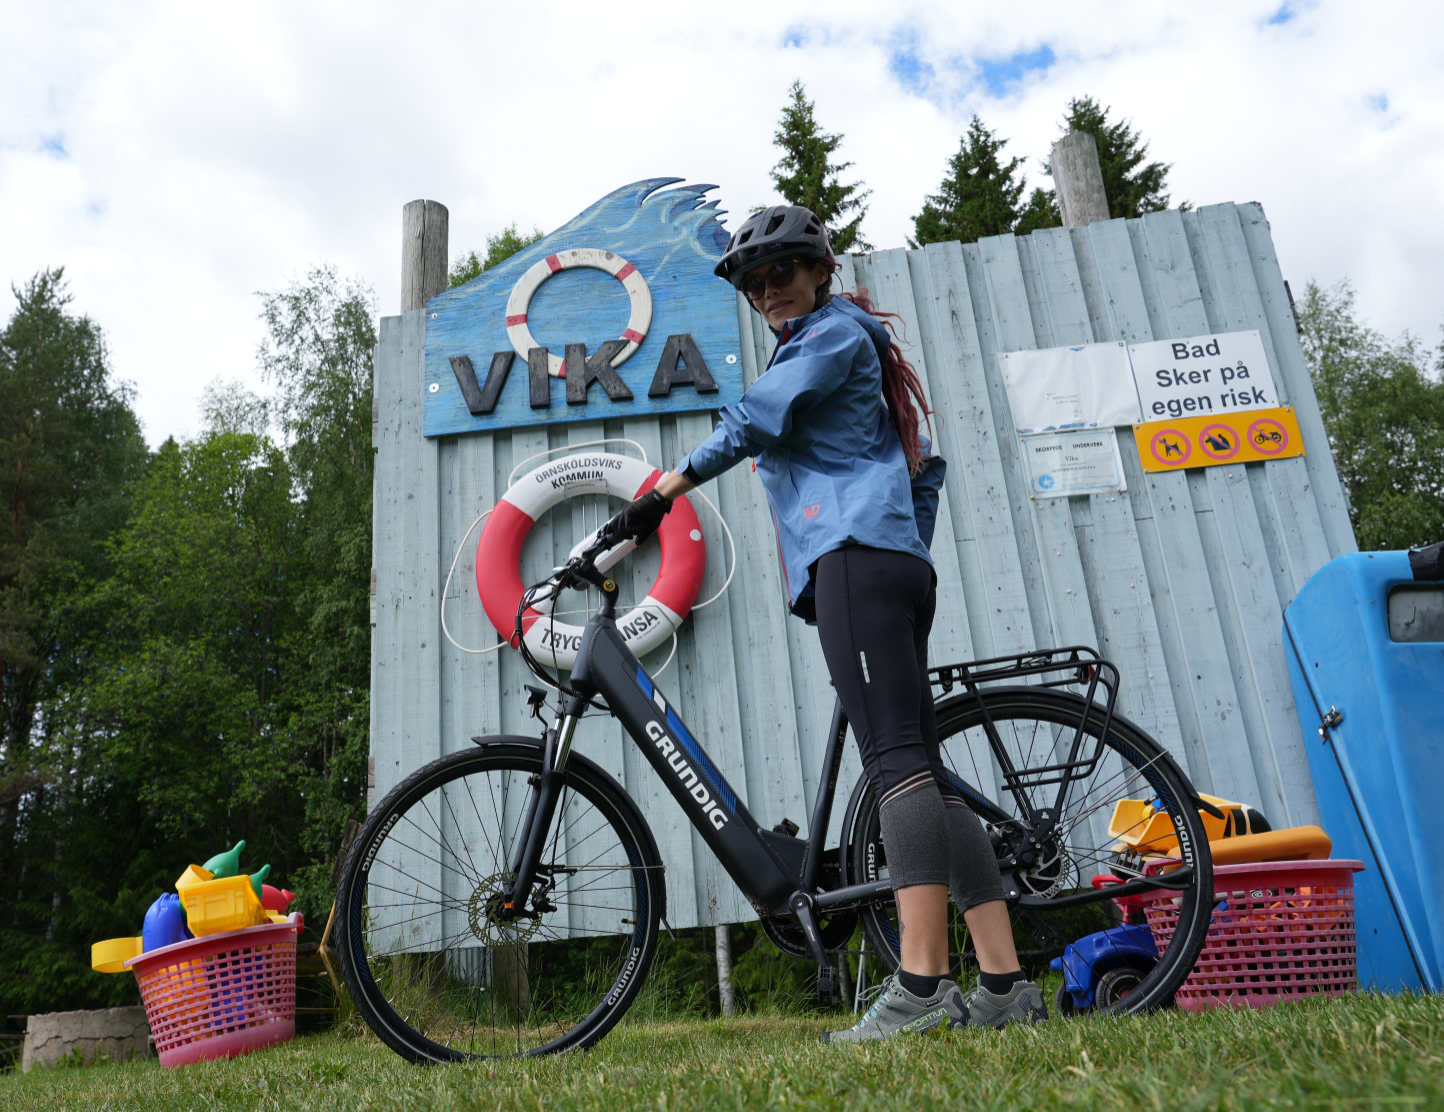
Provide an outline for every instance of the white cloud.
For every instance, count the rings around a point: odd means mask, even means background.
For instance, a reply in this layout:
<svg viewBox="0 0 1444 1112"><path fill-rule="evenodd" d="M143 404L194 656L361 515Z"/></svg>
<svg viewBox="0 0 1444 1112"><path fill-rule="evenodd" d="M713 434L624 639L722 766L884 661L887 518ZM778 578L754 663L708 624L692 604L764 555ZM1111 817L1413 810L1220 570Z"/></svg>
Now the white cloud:
<svg viewBox="0 0 1444 1112"><path fill-rule="evenodd" d="M454 254L513 221L552 229L621 183L666 173L714 183L733 214L770 199L771 136L788 84L800 77L873 195L865 234L878 246L900 245L924 194L935 189L969 115L976 110L1038 168L1069 97L1090 93L1132 119L1172 171L1174 199L1262 201L1292 284L1352 278L1369 319L1388 332L1408 327L1433 340L1443 315L1444 223L1439 219L1444 181L1444 10L1423 2L1393 3L1033 4L735 2L724 6L449 3L387 5L352 2L214 7L175 3L6 5L7 55L0 73L0 270L18 284L43 265L66 265L78 306L107 329L117 371L137 383L149 440L197 429L200 392L216 377L254 379L255 297L323 259L374 282L383 313L398 307L400 205L422 195L449 205ZM1020 55L1051 63L1036 69L1006 64Z"/></svg>

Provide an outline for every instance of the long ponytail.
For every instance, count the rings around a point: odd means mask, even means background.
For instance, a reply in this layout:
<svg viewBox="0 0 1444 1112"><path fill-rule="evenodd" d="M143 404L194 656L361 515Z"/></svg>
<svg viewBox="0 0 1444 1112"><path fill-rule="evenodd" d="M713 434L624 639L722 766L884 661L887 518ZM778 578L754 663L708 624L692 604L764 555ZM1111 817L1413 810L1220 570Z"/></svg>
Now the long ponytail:
<svg viewBox="0 0 1444 1112"><path fill-rule="evenodd" d="M845 299L880 321L892 334L882 365L883 392L891 421L904 450L910 473L915 475L922 464L919 412L927 424L929 435L932 431L930 417L937 412L930 409L921 381L914 367L905 357L897 341L898 333L892 321L901 319L898 314L876 310L867 287L857 286L853 293L842 292L834 295ZM838 269L835 259L830 256L823 261L833 273Z"/></svg>

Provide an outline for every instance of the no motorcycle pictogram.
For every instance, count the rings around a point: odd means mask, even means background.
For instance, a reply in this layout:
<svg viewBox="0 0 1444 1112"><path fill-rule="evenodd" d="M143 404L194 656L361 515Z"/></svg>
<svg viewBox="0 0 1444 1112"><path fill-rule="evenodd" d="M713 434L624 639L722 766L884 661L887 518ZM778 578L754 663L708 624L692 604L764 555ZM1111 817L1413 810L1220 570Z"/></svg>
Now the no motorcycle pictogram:
<svg viewBox="0 0 1444 1112"><path fill-rule="evenodd" d="M1303 443L1293 411L1289 406L1276 408L1136 424L1134 429L1143 471L1152 472L1303 456Z"/></svg>

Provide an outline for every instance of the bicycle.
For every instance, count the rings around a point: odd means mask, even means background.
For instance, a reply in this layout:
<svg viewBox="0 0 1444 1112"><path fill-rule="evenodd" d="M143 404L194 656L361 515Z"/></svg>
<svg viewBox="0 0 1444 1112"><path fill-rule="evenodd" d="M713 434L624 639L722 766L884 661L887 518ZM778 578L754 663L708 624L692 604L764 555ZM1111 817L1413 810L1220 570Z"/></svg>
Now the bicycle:
<svg viewBox="0 0 1444 1112"><path fill-rule="evenodd" d="M593 1045L621 1020L645 984L665 914L664 865L637 804L609 774L571 748L580 722L589 710L615 715L759 916L766 935L783 951L816 962L819 1003L834 1003L837 986L830 954L846 946L860 918L874 952L890 971L898 964L898 934L875 793L864 775L850 794L837 850L825 848L848 725L839 703L834 710L806 839L786 820L770 831L761 827L622 639L616 624L617 583L596 564L609 545L605 529L577 555L524 593L517 615L569 588L596 587L602 601L585 628L569 685L521 648L529 669L559 693L556 717L549 727L541 714L550 692L528 687L533 714L544 722L540 740L514 735L473 738L476 747L439 758L403 780L375 806L344 858L336 906L341 970L357 1010L385 1044L414 1063L573 1050ZM1162 746L1114 711L1119 672L1092 649L1075 647L934 668L939 730L956 782L990 833L1018 934L1045 956L1117 919L1112 900L1164 889L1177 906L1178 926L1156 966L1110 1006L1123 1013L1166 1007L1203 946L1212 907L1212 865L1199 809L1210 810ZM1150 876L1108 828L1114 802L1141 794L1171 817L1177 844L1171 871ZM1084 873L1096 867L1111 879L1100 889ZM960 933L954 969L972 955Z"/></svg>

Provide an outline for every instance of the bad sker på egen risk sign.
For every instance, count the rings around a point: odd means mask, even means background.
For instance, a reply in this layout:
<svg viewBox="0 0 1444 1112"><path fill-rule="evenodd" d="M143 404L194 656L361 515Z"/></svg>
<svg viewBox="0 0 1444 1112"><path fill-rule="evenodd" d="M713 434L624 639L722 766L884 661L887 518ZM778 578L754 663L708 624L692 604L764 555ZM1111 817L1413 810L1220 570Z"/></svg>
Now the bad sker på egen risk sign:
<svg viewBox="0 0 1444 1112"><path fill-rule="evenodd" d="M1259 331L1251 330L1129 345L1129 356L1144 422L1210 415L1222 415L1239 411L1278 407L1279 401Z"/></svg>

